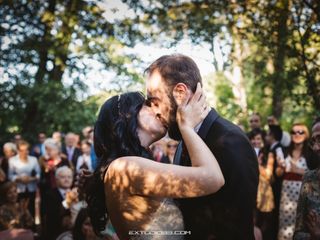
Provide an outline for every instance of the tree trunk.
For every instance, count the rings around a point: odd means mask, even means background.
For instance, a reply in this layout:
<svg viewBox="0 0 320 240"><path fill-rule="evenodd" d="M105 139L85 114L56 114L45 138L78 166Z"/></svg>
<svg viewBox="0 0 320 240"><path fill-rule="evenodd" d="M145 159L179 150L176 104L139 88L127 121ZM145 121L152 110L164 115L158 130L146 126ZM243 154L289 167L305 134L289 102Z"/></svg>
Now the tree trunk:
<svg viewBox="0 0 320 240"><path fill-rule="evenodd" d="M301 53L300 55L302 64L302 68L304 71L306 79L307 84L307 88L308 94L310 94L314 102L316 112L320 112L320 88L317 84L317 75L319 71L318 71L317 67L313 64L308 63L308 59L306 51L306 45L308 41L310 38L311 26L309 26L304 32L304 34L301 33L300 29L297 29L298 33L299 33L299 37L301 48ZM316 19L317 16L315 12L313 12L311 17L309 18L312 19ZM311 70L310 68L311 65Z"/></svg>
<svg viewBox="0 0 320 240"><path fill-rule="evenodd" d="M48 59L48 52L50 44L50 32L52 28L52 22L46 22L43 34L41 41L42 42L37 45L42 46L38 49L39 59L39 63L37 71L35 75L35 83L31 90L32 92L26 107L25 112L25 117L23 122L21 131L28 135L34 135L34 131L36 128L35 124L38 122L37 119L41 118L39 111L39 104L36 98L39 93L39 91L44 83L44 78L47 72L46 67ZM47 10L53 17L55 13L56 2L55 0L50 0Z"/></svg>
<svg viewBox="0 0 320 240"><path fill-rule="evenodd" d="M277 30L277 46L275 46L276 51L274 57L274 68L275 72L272 78L273 85L272 108L272 113L276 118L280 118L282 114L283 110L283 97L285 82L287 80L284 74L285 59L286 53L286 45L288 34L288 28L287 23L289 16L289 0L283 0L277 4L279 4L279 9L277 23L278 23Z"/></svg>
<svg viewBox="0 0 320 240"><path fill-rule="evenodd" d="M57 82L61 82L65 70L67 59L68 61L69 50L69 46L71 42L72 38L72 34L74 30L74 26L75 26L78 20L78 16L77 11L81 3L81 1L77 0L69 0L66 5L65 14L63 18L63 23L61 29L61 31L63 35L63 39L61 39L59 43L60 43L57 47L57 49L55 57L55 62L54 67L50 75L50 79L55 81Z"/></svg>
<svg viewBox="0 0 320 240"><path fill-rule="evenodd" d="M316 77L317 71L318 70L314 69L309 70L308 68L306 55L305 50L304 41L302 41L302 37L300 35L300 41L302 50L301 59L302 57L303 68L306 76L308 93L311 94L312 97L315 105L315 108L316 112L320 112L320 89L318 85L317 87Z"/></svg>
<svg viewBox="0 0 320 240"><path fill-rule="evenodd" d="M247 99L244 79L242 71L242 65L243 61L247 56L248 51L244 51L244 46L239 32L234 22L230 25L230 29L232 37L232 49L230 58L232 62L232 67L231 71L225 71L224 74L229 80L232 84L232 88L236 103L240 106L245 116L247 112ZM241 18L241 16L238 17Z"/></svg>

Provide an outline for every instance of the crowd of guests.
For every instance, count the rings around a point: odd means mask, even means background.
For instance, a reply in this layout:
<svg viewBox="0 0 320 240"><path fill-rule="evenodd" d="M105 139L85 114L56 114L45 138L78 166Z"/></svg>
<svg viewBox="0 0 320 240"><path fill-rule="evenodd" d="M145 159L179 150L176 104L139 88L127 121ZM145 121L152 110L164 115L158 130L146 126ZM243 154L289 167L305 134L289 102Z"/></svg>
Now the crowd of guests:
<svg viewBox="0 0 320 240"><path fill-rule="evenodd" d="M320 149L320 118L316 119L315 123L311 127L312 130L311 135L308 128L304 123L293 123L289 132L283 131L276 118L271 116L266 119L267 125L266 130L262 126L262 119L259 113L253 113L249 120L250 130L247 135L253 146L257 155L259 166L259 180L255 220L255 224L257 228L257 239L271 240L308 239L320 239L320 172L318 169L319 165Z"/></svg>
<svg viewBox="0 0 320 240"><path fill-rule="evenodd" d="M38 143L30 145L20 134L16 134L11 141L3 144L0 160L0 239L58 239L62 240L79 239L95 240L100 238L95 235L92 228L86 207L82 191L77 191L77 181L79 172L83 169L94 171L98 164L93 145L93 127L85 127L82 132L82 137L71 132L64 135L59 132L54 132L51 137L47 137L45 133L38 133ZM166 138L156 143L152 148L154 159L159 162L172 163L174 155L178 142Z"/></svg>
<svg viewBox="0 0 320 240"><path fill-rule="evenodd" d="M79 239L101 239L94 235L87 210L84 196L77 191L77 177L81 169L94 170L98 165L93 146L93 127L85 127L82 132L82 137L74 133L68 133L64 135L59 132L54 132L51 137L47 137L45 133L38 133L38 142L32 146L19 135L15 135L13 139L3 145L3 153L0 162L0 239L58 239L62 240ZM277 120L272 115L266 119L267 127L262 126L263 118L257 113L250 115L249 122L250 130L247 135L257 155L260 175L255 213L255 231L256 239L274 240L301 239L320 239L320 172L319 168L320 144L320 118L311 126L311 133L304 123L293 123L290 132L283 131ZM155 161L172 164L177 147L178 142L166 137L152 145L151 149Z"/></svg>
<svg viewBox="0 0 320 240"><path fill-rule="evenodd" d="M97 165L97 161L93 147L93 131L92 127L86 127L82 132L82 141L76 133L68 133L64 136L59 132L54 132L51 137L47 137L45 133L38 133L38 142L32 146L17 133L11 141L4 144L2 148L3 152L0 162L0 239L58 239L98 239L93 232L84 201L84 197L78 194L76 181L79 171L84 168L92 171Z"/></svg>

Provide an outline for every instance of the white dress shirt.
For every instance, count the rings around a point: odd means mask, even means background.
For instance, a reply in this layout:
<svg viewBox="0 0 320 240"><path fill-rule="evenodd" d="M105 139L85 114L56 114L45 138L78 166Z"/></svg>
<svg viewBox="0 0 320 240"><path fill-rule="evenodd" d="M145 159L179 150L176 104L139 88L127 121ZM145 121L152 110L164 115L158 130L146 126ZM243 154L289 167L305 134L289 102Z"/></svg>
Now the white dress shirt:
<svg viewBox="0 0 320 240"><path fill-rule="evenodd" d="M58 192L59 190L61 197L62 195L63 201L61 202L62 206L66 209L69 209L69 207L66 200L66 194L69 190L70 192L70 189L66 189L58 188Z"/></svg>

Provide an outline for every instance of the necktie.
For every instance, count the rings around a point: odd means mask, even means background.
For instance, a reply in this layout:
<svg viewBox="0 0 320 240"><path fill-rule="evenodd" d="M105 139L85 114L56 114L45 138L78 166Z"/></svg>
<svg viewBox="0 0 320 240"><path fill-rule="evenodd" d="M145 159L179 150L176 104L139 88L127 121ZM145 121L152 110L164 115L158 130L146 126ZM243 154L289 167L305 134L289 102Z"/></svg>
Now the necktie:
<svg viewBox="0 0 320 240"><path fill-rule="evenodd" d="M72 151L73 153L72 148L68 147L67 150L68 148L68 160L71 161L72 159Z"/></svg>

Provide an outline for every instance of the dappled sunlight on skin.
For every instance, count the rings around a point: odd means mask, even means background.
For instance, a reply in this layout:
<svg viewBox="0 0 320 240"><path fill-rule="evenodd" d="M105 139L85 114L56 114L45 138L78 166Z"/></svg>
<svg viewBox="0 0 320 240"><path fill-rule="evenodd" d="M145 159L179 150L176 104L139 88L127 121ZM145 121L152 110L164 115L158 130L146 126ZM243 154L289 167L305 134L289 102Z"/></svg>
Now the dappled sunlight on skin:
<svg viewBox="0 0 320 240"><path fill-rule="evenodd" d="M170 114L172 113L172 109L171 107L172 105L168 96L168 92L169 90L168 86L164 83L159 72L156 69L148 78L146 82L147 90L147 97L152 103L151 107L156 114L160 114L162 119L165 123L166 126L168 126L170 118Z"/></svg>
<svg viewBox="0 0 320 240"><path fill-rule="evenodd" d="M128 231L137 229L141 230L145 227L143 226L151 219L147 217L152 215L152 209L156 209L159 205L159 201L155 201L151 199L150 204L145 197L139 196L133 196L130 192L130 179L128 174L126 170L118 174L111 174L109 169L108 172L105 183L105 189L107 197L106 203L109 211L111 221L117 231L117 233L121 239L128 239ZM119 162L118 168L125 169L127 164L123 162Z"/></svg>
<svg viewBox="0 0 320 240"><path fill-rule="evenodd" d="M148 106L144 105L140 110L138 116L138 123L139 127L138 132L139 138L143 139L144 138L139 135L142 132L149 135L149 138L153 141L155 141L162 138L166 133L166 129L162 122L159 118L156 117L156 115L152 109ZM148 145L150 144L145 144Z"/></svg>
<svg viewBox="0 0 320 240"><path fill-rule="evenodd" d="M157 90L160 91L159 88L160 85L161 87L162 81L161 75L160 75L158 70L155 70L149 77L148 82L147 80L146 84L148 91L153 91Z"/></svg>
<svg viewBox="0 0 320 240"><path fill-rule="evenodd" d="M148 160L141 161L137 158L132 158L129 160L124 161L121 159L116 160L110 165L105 178L105 190L107 198L106 202L111 221L122 239L128 239L127 234L129 230L144 230L145 226L152 220L154 215L164 198L178 198L202 196L210 194L204 187L208 181L206 169L200 169L190 176L185 177L182 169L190 167L183 167L158 163L150 160L150 165ZM145 165L145 168L141 166L141 163ZM199 179L196 182L195 178Z"/></svg>
<svg viewBox="0 0 320 240"><path fill-rule="evenodd" d="M120 192L124 190L124 188L128 188L129 184L129 180L128 175L124 174L123 175L114 177L111 182L112 182L112 191L120 191ZM122 162L118 163L118 167L123 169L125 168L125 164L124 162L120 163Z"/></svg>

